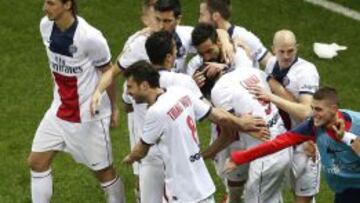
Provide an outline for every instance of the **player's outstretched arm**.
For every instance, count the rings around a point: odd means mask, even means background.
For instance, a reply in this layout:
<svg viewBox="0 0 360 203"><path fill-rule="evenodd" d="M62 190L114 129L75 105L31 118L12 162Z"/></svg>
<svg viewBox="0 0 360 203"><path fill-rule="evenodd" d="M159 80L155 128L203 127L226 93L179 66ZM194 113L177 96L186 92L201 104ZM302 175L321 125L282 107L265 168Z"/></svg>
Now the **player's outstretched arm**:
<svg viewBox="0 0 360 203"><path fill-rule="evenodd" d="M271 92L280 97L293 102L296 102L294 95L285 89L285 87L274 78L271 75L269 79L268 78L268 83L270 87L271 91Z"/></svg>
<svg viewBox="0 0 360 203"><path fill-rule="evenodd" d="M239 165L247 163L252 161L258 158L274 153L290 146L296 145L303 142L311 139L311 136L306 136L300 135L290 131L282 134L276 137L275 139L268 141L246 150L232 152L230 158L226 162L224 168L224 174L232 171Z"/></svg>
<svg viewBox="0 0 360 203"><path fill-rule="evenodd" d="M238 131L248 132L249 131L258 131L263 129L266 125L265 121L261 118L259 117L255 117L251 115L244 115L240 117L235 116L228 112L220 108L213 108L210 114L209 115L209 120L221 126L234 128Z"/></svg>
<svg viewBox="0 0 360 203"><path fill-rule="evenodd" d="M215 30L217 31L218 37L222 47L221 46L222 55L225 60L226 64L230 64L234 61L235 53L235 47L232 42L231 44L231 39L229 35L226 30L220 29Z"/></svg>
<svg viewBox="0 0 360 203"><path fill-rule="evenodd" d="M213 158L214 158L216 154L224 149L228 146L234 141L235 141L238 136L237 131L232 128L225 127L225 128L220 126L220 130L219 135L215 141L211 143L212 144L208 147L201 153L204 159Z"/></svg>
<svg viewBox="0 0 360 203"><path fill-rule="evenodd" d="M151 146L152 145L150 145L146 143L142 140L140 140L134 147L130 154L129 154L124 158L122 162L125 164L131 164L135 162L140 160L146 156Z"/></svg>
<svg viewBox="0 0 360 203"><path fill-rule="evenodd" d="M92 96L90 107L90 111L93 116L95 115L97 109L100 104L101 100L101 96L103 92L109 88L109 97L110 97L112 103L116 104L116 90L115 87L110 87L111 85L115 86L114 82L113 82L115 77L120 74L120 69L119 69L115 66L111 64L107 65L109 66L103 68L101 78ZM115 100L115 102L112 101L113 100ZM115 94L115 98L114 97Z"/></svg>
<svg viewBox="0 0 360 203"><path fill-rule="evenodd" d="M296 101L292 94L290 93L286 90L280 91L283 92L287 92L282 95L288 95L282 97L275 94L258 86L252 86L248 88L250 92L254 95L256 99L273 102L277 107L288 113L298 121L302 121L306 119L311 113L312 109L311 108L312 95L308 94L304 94L299 96L299 101Z"/></svg>
<svg viewBox="0 0 360 203"><path fill-rule="evenodd" d="M231 161L232 161L238 165L244 164L252 161L258 158L274 153L290 146L296 145L308 140L312 139L312 137L311 136L301 135L291 131L289 131L280 135L273 139L274 140L267 141L249 149L242 151L236 151L231 153Z"/></svg>
<svg viewBox="0 0 360 203"><path fill-rule="evenodd" d="M269 50L264 57L260 60L260 64L264 67L266 67L267 63L268 63L269 59L273 57L273 55Z"/></svg>

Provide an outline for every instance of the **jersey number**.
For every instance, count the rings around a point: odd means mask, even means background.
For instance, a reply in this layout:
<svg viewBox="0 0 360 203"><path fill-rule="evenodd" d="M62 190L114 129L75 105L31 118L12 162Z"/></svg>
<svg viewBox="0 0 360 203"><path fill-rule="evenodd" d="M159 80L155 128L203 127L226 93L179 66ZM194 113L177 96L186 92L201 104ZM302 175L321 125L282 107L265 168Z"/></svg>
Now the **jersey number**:
<svg viewBox="0 0 360 203"><path fill-rule="evenodd" d="M193 140L197 143L198 143L197 138L196 134L197 136L197 133L196 126L192 118L190 117L192 116L188 116L186 120L188 126L191 131Z"/></svg>

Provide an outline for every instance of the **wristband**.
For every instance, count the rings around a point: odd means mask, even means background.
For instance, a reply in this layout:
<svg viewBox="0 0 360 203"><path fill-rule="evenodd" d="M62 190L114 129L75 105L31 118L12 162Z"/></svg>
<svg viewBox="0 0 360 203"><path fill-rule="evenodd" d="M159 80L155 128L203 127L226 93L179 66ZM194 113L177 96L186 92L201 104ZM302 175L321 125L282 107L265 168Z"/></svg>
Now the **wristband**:
<svg viewBox="0 0 360 203"><path fill-rule="evenodd" d="M351 146L352 142L354 142L354 140L358 137L354 134L349 132L345 132L343 137L341 141L346 144L346 145Z"/></svg>

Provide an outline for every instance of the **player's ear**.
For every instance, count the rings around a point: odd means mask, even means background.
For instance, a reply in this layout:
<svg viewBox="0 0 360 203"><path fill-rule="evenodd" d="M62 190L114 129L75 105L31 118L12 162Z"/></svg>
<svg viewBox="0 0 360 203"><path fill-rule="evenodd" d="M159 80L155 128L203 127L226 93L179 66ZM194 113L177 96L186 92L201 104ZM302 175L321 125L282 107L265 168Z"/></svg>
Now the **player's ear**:
<svg viewBox="0 0 360 203"><path fill-rule="evenodd" d="M140 85L142 89L146 89L145 90L149 88L150 87L148 82L147 81L143 81Z"/></svg>
<svg viewBox="0 0 360 203"><path fill-rule="evenodd" d="M70 10L72 6L72 1L67 1L64 5L65 9Z"/></svg>
<svg viewBox="0 0 360 203"><path fill-rule="evenodd" d="M167 55L166 53L165 61L168 62L171 60L172 56L172 54L168 53Z"/></svg>
<svg viewBox="0 0 360 203"><path fill-rule="evenodd" d="M273 55L274 54L276 54L275 46L273 45L271 47Z"/></svg>
<svg viewBox="0 0 360 203"><path fill-rule="evenodd" d="M331 106L330 107L332 112L335 113L338 111L338 106L335 104L331 104Z"/></svg>
<svg viewBox="0 0 360 203"><path fill-rule="evenodd" d="M211 14L213 21L218 22L221 17L220 13L218 12L214 12L213 14L212 12L212 16Z"/></svg>
<svg viewBox="0 0 360 203"><path fill-rule="evenodd" d="M178 15L176 19L177 25L179 25L181 23L182 15Z"/></svg>

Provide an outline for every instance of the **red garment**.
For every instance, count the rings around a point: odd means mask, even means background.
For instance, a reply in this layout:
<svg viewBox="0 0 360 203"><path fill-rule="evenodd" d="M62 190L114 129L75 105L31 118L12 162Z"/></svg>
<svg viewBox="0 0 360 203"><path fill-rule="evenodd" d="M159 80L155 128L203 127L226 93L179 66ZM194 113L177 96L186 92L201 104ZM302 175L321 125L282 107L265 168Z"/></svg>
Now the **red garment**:
<svg viewBox="0 0 360 203"><path fill-rule="evenodd" d="M306 141L311 140L315 141L316 138L314 133L315 131L312 121L305 121L292 131L284 132L286 133L281 134L274 139L263 143L249 149L241 151L236 151L231 153L231 160L239 165L247 163L252 161L256 159L276 152L288 147L299 144ZM349 130L351 126L351 121L347 120L341 112L339 111L337 116L341 119L345 120L345 131ZM335 133L332 129L328 129L327 133L331 138L340 142Z"/></svg>
<svg viewBox="0 0 360 203"><path fill-rule="evenodd" d="M294 132L288 131L278 136L274 139L270 141L265 142L249 149L247 150L240 151L236 151L231 153L231 160L237 164L238 165L244 164L252 161L256 159L281 150L290 146L302 143L303 142L313 139L314 137L311 136L301 135Z"/></svg>

